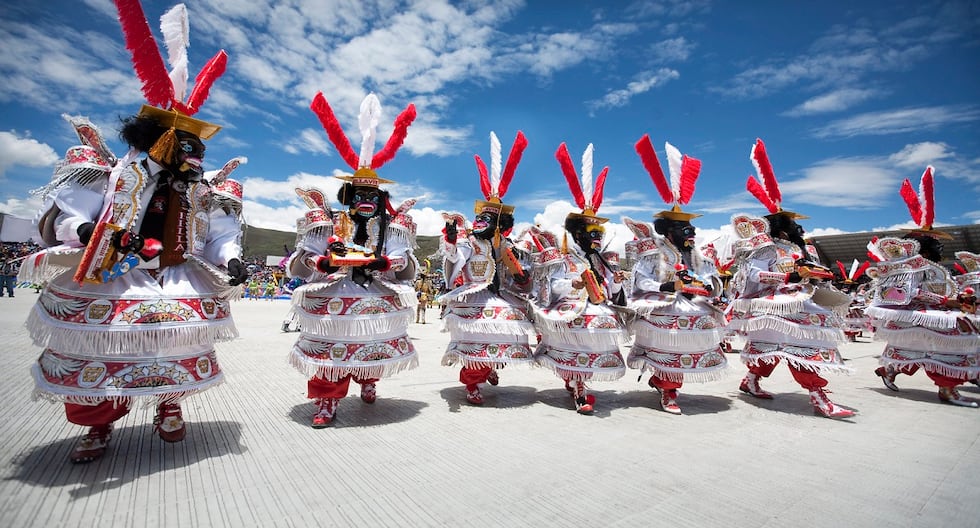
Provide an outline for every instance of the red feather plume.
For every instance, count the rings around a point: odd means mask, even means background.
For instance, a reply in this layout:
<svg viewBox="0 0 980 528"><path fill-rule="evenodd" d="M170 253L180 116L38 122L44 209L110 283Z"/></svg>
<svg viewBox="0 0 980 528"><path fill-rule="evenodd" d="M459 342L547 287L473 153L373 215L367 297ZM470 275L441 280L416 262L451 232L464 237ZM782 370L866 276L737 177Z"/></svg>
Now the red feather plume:
<svg viewBox="0 0 980 528"><path fill-rule="evenodd" d="M394 129L383 149L375 154L372 158L371 165L371 169L376 169L382 166L393 158L398 150L402 145L407 135L407 130L416 117L416 110L413 104L409 104L406 108L396 119L394 123Z"/></svg>
<svg viewBox="0 0 980 528"><path fill-rule="evenodd" d="M775 202L771 199L762 186L752 175L749 175L746 184L746 189L762 203L766 207L769 212L773 214L777 213L779 209Z"/></svg>
<svg viewBox="0 0 980 528"><path fill-rule="evenodd" d="M933 168L928 166L922 176L920 185L921 189L921 194L923 214L922 226L930 226L934 223L935 217L934 188Z"/></svg>
<svg viewBox="0 0 980 528"><path fill-rule="evenodd" d="M156 41L151 31L139 0L115 0L127 48L131 53L134 69L142 84L142 90L147 102L151 105L169 109L174 101L174 88Z"/></svg>
<svg viewBox="0 0 980 528"><path fill-rule="evenodd" d="M961 274L967 274L967 272L966 268L959 263L953 263L954 268Z"/></svg>
<svg viewBox="0 0 980 528"><path fill-rule="evenodd" d="M841 273L841 275L844 279L848 279L848 275L844 265L840 260L836 260L836 264Z"/></svg>
<svg viewBox="0 0 980 528"><path fill-rule="evenodd" d="M684 155L681 168L679 195L678 202L682 205L688 204L695 191L695 184L701 170L701 161L695 158Z"/></svg>
<svg viewBox="0 0 980 528"><path fill-rule="evenodd" d="M522 131L518 131L515 140L503 171L501 177L498 187L498 197L503 198L515 174L517 167L528 144L527 140Z"/></svg>
<svg viewBox="0 0 980 528"><path fill-rule="evenodd" d="M317 115L329 138L337 149L339 154L350 167L355 170L358 168L359 157L355 152L331 108L322 93L318 92L314 98L311 105L311 110Z"/></svg>
<svg viewBox="0 0 980 528"><path fill-rule="evenodd" d="M781 201L781 195L777 181L762 140L758 139L751 152L751 157L761 177L767 192L773 203L778 205Z"/></svg>
<svg viewBox="0 0 980 528"><path fill-rule="evenodd" d="M194 115L205 101L214 82L217 78L224 74L227 62L227 55L223 49L213 56L199 73L195 79L193 90L186 105L182 111L188 115Z"/></svg>
<svg viewBox="0 0 980 528"><path fill-rule="evenodd" d="M595 182L592 202L592 210L597 213L603 200L603 193L605 181L609 170L608 165L602 169Z"/></svg>
<svg viewBox="0 0 980 528"><path fill-rule="evenodd" d="M864 261L858 268L855 272L851 279L856 281L861 275L865 273L868 268L870 267L871 263L870 261Z"/></svg>
<svg viewBox="0 0 980 528"><path fill-rule="evenodd" d="M674 201L673 192L664 174L649 136L650 135L646 134L635 143L635 149L639 156L644 167L649 174L653 182L664 202L669 204Z"/></svg>
<svg viewBox="0 0 980 528"><path fill-rule="evenodd" d="M476 162L479 174L481 191L486 199L489 200L492 195L492 186L490 181L487 167L478 154L474 156Z"/></svg>
<svg viewBox="0 0 980 528"><path fill-rule="evenodd" d="M900 194L907 206L914 222L921 227L922 223L922 210L918 195L908 179L905 179L902 184L900 190Z"/></svg>
<svg viewBox="0 0 980 528"><path fill-rule="evenodd" d="M566 144L563 141L560 145L555 155L560 165L562 172L566 179L570 190L574 198L576 204L579 208L584 210L586 207L584 195L575 168L568 152Z"/></svg>

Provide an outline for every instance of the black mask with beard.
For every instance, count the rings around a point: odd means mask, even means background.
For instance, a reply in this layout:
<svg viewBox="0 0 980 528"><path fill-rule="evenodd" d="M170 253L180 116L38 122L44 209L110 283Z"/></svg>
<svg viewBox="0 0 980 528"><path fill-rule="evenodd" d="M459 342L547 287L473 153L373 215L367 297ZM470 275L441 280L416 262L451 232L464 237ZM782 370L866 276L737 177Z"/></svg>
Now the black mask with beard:
<svg viewBox="0 0 980 528"><path fill-rule="evenodd" d="M488 240L492 239L499 228L499 231L503 233L512 228L514 223L513 214L505 213L498 215L488 212L482 212L474 218L472 233L479 239Z"/></svg>
<svg viewBox="0 0 980 528"><path fill-rule="evenodd" d="M941 241L934 237L918 233L910 233L902 238L917 240L920 244L919 255L933 262L940 263L943 259L942 255L944 247Z"/></svg>
<svg viewBox="0 0 980 528"><path fill-rule="evenodd" d="M354 219L367 219L381 215L386 211L384 207L387 199L387 192L375 187L367 186L355 186L350 183L346 183L338 190L338 202L349 207L349 215Z"/></svg>
<svg viewBox="0 0 980 528"><path fill-rule="evenodd" d="M205 146L198 136L181 130L175 130L177 144L170 160L154 160L182 180L198 179L203 173L203 163ZM119 136L125 143L141 152L149 153L156 143L169 129L159 125L155 119L145 116L134 115L122 120Z"/></svg>
<svg viewBox="0 0 980 528"><path fill-rule="evenodd" d="M770 225L770 236L787 240L797 245L800 249L805 251L806 243L803 237L804 229L793 219L786 214L769 214L765 217Z"/></svg>
<svg viewBox="0 0 980 528"><path fill-rule="evenodd" d="M601 243L603 232L602 230L595 230L589 231L585 222L575 217L566 219L565 226L566 231L571 235L575 243L587 254L597 253Z"/></svg>
<svg viewBox="0 0 980 528"><path fill-rule="evenodd" d="M664 236L677 248L682 251L689 251L693 249L695 244L696 230L692 224L688 221L675 220L666 218L658 218L654 223L655 232Z"/></svg>

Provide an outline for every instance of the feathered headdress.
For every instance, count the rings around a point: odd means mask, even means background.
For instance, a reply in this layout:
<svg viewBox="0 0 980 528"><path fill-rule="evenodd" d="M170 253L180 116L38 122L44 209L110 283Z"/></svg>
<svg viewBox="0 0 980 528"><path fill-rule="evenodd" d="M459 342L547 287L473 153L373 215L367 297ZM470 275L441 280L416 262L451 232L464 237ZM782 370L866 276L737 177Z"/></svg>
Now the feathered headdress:
<svg viewBox="0 0 980 528"><path fill-rule="evenodd" d="M649 136L645 134L635 145L635 149L659 193L666 204L673 204L671 210L662 211L654 215L655 218L664 218L681 221L688 221L702 215L683 212L679 206L688 204L695 190L695 183L700 174L701 166L700 160L681 154L679 150L669 143L664 143L671 177L669 184L664 174Z"/></svg>
<svg viewBox="0 0 980 528"><path fill-rule="evenodd" d="M757 139L751 151L750 158L762 183L749 174L746 184L746 189L764 205L771 214L781 214L786 215L793 219L804 219L809 217L798 213L782 209L781 205L782 197L779 189L779 185L761 139Z"/></svg>
<svg viewBox="0 0 980 528"><path fill-rule="evenodd" d="M193 134L203 139L210 139L222 127L192 117L206 100L214 81L224 73L227 61L227 54L222 50L212 57L196 77L193 89L185 102L188 74L187 47L189 43L189 27L186 7L182 4L177 4L161 17L161 30L172 70L168 72L156 41L151 31L139 0L115 0L127 48L131 53L135 71L142 83L142 90L148 104L142 106L139 115L152 118L166 128L180 130Z"/></svg>
<svg viewBox="0 0 980 528"><path fill-rule="evenodd" d="M506 193L528 143L522 131L518 131L506 164L502 170L501 147L500 143L494 132L490 133L491 146L489 174L487 167L478 155L474 156L479 173L481 190L487 201L477 200L475 204L475 213L479 214L486 211L499 215L503 213L513 214L515 207L501 203L502 199Z"/></svg>
<svg viewBox="0 0 980 528"><path fill-rule="evenodd" d="M318 91L311 104L311 109L318 117L330 140L346 163L355 171L353 175L337 176L342 180L350 182L356 186L378 187L379 183L394 183L390 180L379 178L375 171L393 158L407 136L407 130L417 116L414 104L409 104L395 120L393 132L382 150L375 153L376 132L381 116L381 105L376 95L369 93L361 103L358 122L362 138L360 154L356 154L335 115L322 93Z"/></svg>
<svg viewBox="0 0 980 528"><path fill-rule="evenodd" d="M606 223L609 219L596 216L603 199L603 190L608 171L608 166L603 168L593 184L593 143L588 145L582 157L582 165L581 184L572 162L565 143L563 141L556 152L556 157L569 186L576 204L583 212L579 213L569 213L568 218L579 218L587 223L596 224Z"/></svg>
<svg viewBox="0 0 980 528"><path fill-rule="evenodd" d="M871 263L870 261L865 261L861 264L855 259L854 259L849 271L846 270L844 264L839 260L835 261L845 283L851 283L856 282L859 277L870 267Z"/></svg>
<svg viewBox="0 0 980 528"><path fill-rule="evenodd" d="M933 166L927 166L921 177L918 193L912 186L908 178L904 180L900 189L900 194L908 207L912 220L920 227L911 231L911 233L919 233L936 238L950 239L954 238L949 234L932 228L935 218L934 185L934 170Z"/></svg>

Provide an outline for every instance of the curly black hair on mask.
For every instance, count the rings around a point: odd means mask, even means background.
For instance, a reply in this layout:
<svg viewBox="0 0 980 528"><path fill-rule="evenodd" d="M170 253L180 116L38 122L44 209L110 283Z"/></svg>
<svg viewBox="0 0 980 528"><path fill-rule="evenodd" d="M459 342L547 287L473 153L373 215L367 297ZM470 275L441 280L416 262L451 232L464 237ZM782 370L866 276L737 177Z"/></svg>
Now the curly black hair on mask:
<svg viewBox="0 0 980 528"><path fill-rule="evenodd" d="M136 149L141 152L148 152L164 133L168 130L160 125L153 119L144 116L134 115L120 120L122 124L119 134L119 138L128 145Z"/></svg>
<svg viewBox="0 0 980 528"><path fill-rule="evenodd" d="M795 244L802 249L805 249L806 243L803 237L804 229L788 215L777 213L764 216L770 225L770 235L774 237L783 238Z"/></svg>
<svg viewBox="0 0 980 528"><path fill-rule="evenodd" d="M906 235L902 238L915 240L919 242L920 246L919 255L933 262L941 262L943 259L942 253L944 248L942 242L936 238L922 233L913 232Z"/></svg>

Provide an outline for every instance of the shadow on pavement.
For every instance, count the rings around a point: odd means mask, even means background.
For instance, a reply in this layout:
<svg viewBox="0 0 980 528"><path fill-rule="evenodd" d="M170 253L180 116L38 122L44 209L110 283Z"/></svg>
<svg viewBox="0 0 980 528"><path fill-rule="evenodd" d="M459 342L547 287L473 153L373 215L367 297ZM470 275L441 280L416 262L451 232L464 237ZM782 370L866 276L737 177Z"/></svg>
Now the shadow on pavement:
<svg viewBox="0 0 980 528"><path fill-rule="evenodd" d="M367 404L362 401L359 396L348 396L340 401L335 417L329 427L370 427L406 421L418 415L429 404L419 401L391 398L384 398L380 393L375 403ZM304 426L309 427L316 408L310 399L291 408L288 416L293 421Z"/></svg>
<svg viewBox="0 0 980 528"><path fill-rule="evenodd" d="M104 457L86 464L72 464L68 458L87 428L80 427L78 436L35 447L23 453L11 462L15 472L6 479L33 486L52 488L76 486L68 492L73 499L85 498L109 490L122 487L139 479L158 473L195 465L211 458L243 454L247 449L241 445L241 424L234 422L195 422L187 421L187 436L182 442L165 443L158 437L152 424L118 428L113 431L112 438Z"/></svg>
<svg viewBox="0 0 980 528"><path fill-rule="evenodd" d="M514 385L507 385L504 379L500 385L494 386L487 384L480 384L480 390L484 400L482 407L486 407L498 409L514 409L527 407L537 402L538 398L536 394L537 390L533 387ZM458 384L440 389L440 395L447 405L450 412L458 413L463 406L477 407L466 402L466 390L464 385Z"/></svg>

